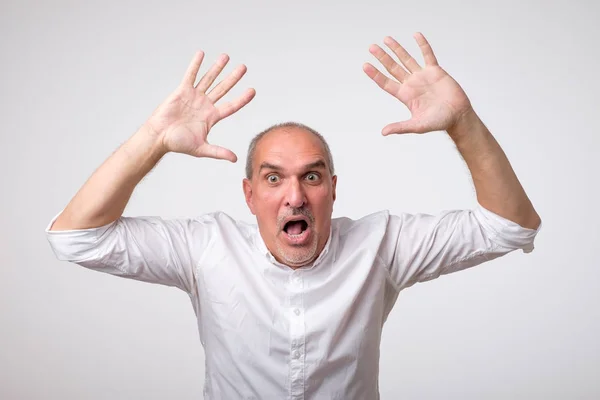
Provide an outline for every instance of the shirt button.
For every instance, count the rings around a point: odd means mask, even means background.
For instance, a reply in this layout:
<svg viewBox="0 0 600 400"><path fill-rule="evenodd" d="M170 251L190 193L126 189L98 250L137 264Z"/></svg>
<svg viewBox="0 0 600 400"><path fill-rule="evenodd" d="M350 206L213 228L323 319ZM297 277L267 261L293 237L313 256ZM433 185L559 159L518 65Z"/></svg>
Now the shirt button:
<svg viewBox="0 0 600 400"><path fill-rule="evenodd" d="M299 351L295 351L293 354L293 356L296 360L297 359L300 357L300 353Z"/></svg>
<svg viewBox="0 0 600 400"><path fill-rule="evenodd" d="M300 313L300 309L296 308L295 310L294 308L294 313L298 316Z"/></svg>

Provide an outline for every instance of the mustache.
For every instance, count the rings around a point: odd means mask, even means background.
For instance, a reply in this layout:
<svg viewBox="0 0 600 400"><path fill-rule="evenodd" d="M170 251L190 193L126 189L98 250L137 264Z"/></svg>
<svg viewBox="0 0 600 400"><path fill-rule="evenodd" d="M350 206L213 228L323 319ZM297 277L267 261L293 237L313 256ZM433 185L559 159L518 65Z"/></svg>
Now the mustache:
<svg viewBox="0 0 600 400"><path fill-rule="evenodd" d="M283 229L285 219L291 216L296 216L301 215L305 217L312 223L314 223L314 217L312 213L308 208L304 207L298 208L289 208L285 214L278 216L278 224L281 229Z"/></svg>

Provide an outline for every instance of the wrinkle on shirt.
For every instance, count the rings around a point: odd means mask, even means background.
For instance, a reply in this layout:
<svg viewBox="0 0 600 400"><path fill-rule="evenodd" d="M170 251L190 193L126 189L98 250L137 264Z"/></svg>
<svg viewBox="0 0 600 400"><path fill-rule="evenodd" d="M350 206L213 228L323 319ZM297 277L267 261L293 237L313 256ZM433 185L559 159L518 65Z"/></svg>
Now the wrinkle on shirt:
<svg viewBox="0 0 600 400"><path fill-rule="evenodd" d="M196 315L200 338L205 351L205 399L334 399L355 400L378 399L379 348L384 324L402 290L418 282L423 282L489 261L516 250L531 251L538 231L524 228L479 206L472 210L458 210L443 212L437 215L377 212L355 220L346 217L333 219L325 248L312 265L295 271L276 262L266 248L256 225L240 222L221 212L207 214L196 218L170 221L156 217L122 218L118 223L96 228L72 231L46 231L49 242L58 259L72 262L97 271L153 283L177 287L189 293Z"/></svg>

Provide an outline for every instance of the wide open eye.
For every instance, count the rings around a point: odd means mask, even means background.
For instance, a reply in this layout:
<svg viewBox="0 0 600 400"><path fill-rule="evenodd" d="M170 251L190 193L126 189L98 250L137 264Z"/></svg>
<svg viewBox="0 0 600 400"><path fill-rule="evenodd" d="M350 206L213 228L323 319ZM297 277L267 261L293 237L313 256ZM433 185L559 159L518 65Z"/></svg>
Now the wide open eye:
<svg viewBox="0 0 600 400"><path fill-rule="evenodd" d="M311 182L315 182L319 180L320 176L318 174L314 173L308 173L305 178L309 181Z"/></svg>
<svg viewBox="0 0 600 400"><path fill-rule="evenodd" d="M271 175L267 176L268 183L275 183L279 182L279 177L276 175Z"/></svg>

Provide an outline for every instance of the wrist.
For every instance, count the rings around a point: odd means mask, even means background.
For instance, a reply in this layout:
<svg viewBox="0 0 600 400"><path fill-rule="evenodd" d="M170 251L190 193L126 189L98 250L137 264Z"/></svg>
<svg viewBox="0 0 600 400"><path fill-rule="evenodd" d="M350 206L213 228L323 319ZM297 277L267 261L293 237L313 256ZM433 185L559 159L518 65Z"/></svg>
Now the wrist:
<svg viewBox="0 0 600 400"><path fill-rule="evenodd" d="M452 126L447 129L448 134L455 142L462 139L467 136L483 124L475 112L473 108L469 108L461 113Z"/></svg>
<svg viewBox="0 0 600 400"><path fill-rule="evenodd" d="M156 129L156 125L150 119L141 126L137 133L137 136L146 143L153 158L160 159L170 151L167 148L164 143L164 132Z"/></svg>

